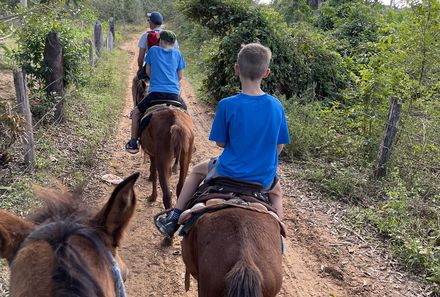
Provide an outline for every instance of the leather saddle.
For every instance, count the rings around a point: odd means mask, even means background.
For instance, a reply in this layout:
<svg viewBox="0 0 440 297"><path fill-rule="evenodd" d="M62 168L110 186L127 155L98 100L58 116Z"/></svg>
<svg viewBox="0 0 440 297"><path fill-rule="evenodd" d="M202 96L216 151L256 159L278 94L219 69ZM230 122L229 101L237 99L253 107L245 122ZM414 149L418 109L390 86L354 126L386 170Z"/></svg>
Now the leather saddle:
<svg viewBox="0 0 440 297"><path fill-rule="evenodd" d="M186 209L188 209L200 202L205 202L211 199L220 197L226 200L236 198L238 197L249 202L260 202L270 209L273 209L269 201L269 197L267 192L263 190L263 185L259 183L240 180L228 177L220 176L204 182L197 190L193 197L188 203Z"/></svg>

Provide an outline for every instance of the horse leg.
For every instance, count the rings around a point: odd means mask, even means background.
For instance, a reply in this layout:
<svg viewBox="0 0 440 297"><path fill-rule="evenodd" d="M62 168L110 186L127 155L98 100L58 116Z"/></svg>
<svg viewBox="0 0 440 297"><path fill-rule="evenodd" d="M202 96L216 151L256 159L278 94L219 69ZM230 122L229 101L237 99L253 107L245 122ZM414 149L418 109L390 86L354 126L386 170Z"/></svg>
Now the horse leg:
<svg viewBox="0 0 440 297"><path fill-rule="evenodd" d="M162 153L166 156L161 155L156 158L157 164L157 169L159 177L159 181L163 194L163 201L165 209L168 209L172 207L172 203L171 198L172 198L172 194L169 188L170 168L170 160L166 157L171 155L170 154L166 152Z"/></svg>
<svg viewBox="0 0 440 297"><path fill-rule="evenodd" d="M157 198L157 171L155 158L154 156L150 156L150 174L149 179L152 183L152 194L149 196L148 201L149 202L155 202Z"/></svg>
<svg viewBox="0 0 440 297"><path fill-rule="evenodd" d="M172 167L172 174L176 174L177 172L178 163L178 159L176 158L174 163Z"/></svg>
<svg viewBox="0 0 440 297"><path fill-rule="evenodd" d="M177 197L179 197L188 172L192 153L192 144L189 149L188 152L184 152L184 150L181 151L180 160L180 173L176 191L177 195Z"/></svg>

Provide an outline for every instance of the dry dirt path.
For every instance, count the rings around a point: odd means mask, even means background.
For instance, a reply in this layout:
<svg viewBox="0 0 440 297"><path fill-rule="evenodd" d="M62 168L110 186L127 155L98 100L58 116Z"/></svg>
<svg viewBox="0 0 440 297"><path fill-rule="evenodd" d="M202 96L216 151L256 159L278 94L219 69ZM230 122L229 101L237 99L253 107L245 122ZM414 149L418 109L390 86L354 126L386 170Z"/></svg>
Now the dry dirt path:
<svg viewBox="0 0 440 297"><path fill-rule="evenodd" d="M292 165L281 163L280 174L285 192L285 222L288 228L289 236L285 239L284 272L283 286L279 296L298 296L302 297L317 296L426 296L418 284L403 274L395 271L396 264L384 251L378 242L367 242L363 237L340 224L340 216L344 210L336 204L320 202L308 187L292 179ZM130 86L132 76L127 79L127 89L124 112L118 124L117 135L107 145L105 149L110 155L105 171L122 177L126 177L136 171L141 171L141 177L136 186L138 201L137 211L124 240L121 254L131 270L126 284L128 296L197 296L196 282L192 280L190 292L184 292L184 266L180 252L180 237L169 247L162 245L162 238L153 225L153 216L164 208L160 201L151 204L146 202L146 198L151 192L151 184L147 181L148 169L141 154L131 155L125 152L123 147L130 134L130 122L128 115L132 106ZM193 118L196 137L192 165L211 156L216 155L221 151L207 140L212 119L213 111L197 100L189 82L186 79L183 83L183 96L188 104L190 113ZM136 68L137 36L133 36L130 42L121 47L130 54L130 73L134 75ZM113 186L101 184L100 189L106 198L111 193ZM173 175L172 186L176 185L177 178Z"/></svg>

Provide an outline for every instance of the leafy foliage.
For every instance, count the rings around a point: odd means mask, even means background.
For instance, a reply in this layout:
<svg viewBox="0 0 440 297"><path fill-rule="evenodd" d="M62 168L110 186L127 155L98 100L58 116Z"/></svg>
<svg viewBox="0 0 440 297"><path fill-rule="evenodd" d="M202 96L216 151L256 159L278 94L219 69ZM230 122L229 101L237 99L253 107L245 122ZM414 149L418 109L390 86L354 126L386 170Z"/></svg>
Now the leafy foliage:
<svg viewBox="0 0 440 297"><path fill-rule="evenodd" d="M288 98L304 96L309 93L312 99L315 95L325 97L332 95L337 96L346 85L348 74L342 66L343 61L337 53L331 49L331 44L321 41L325 39L316 32L310 34L304 29L289 29L279 14L272 9L254 5L249 1L215 1L181 0L178 7L190 19L206 26L214 36L220 37L217 48L209 47L210 51L206 56L206 79L203 85L206 96L214 100L219 100L230 95L239 90L239 82L233 71L233 66L242 43L258 42L269 47L273 53L273 58L271 66L271 75L263 81L263 88L270 92L284 95Z"/></svg>
<svg viewBox="0 0 440 297"><path fill-rule="evenodd" d="M50 32L55 32L59 33L63 49L64 71L64 83L67 85L71 83L81 83L85 77L83 72L87 55L87 49L84 43L84 36L80 31L76 23L68 18L64 18L55 11L48 10L44 15L30 11L23 19L22 29L17 32L17 37L18 49L14 52L14 56L18 64L31 78L29 87L37 89L44 86L45 73L51 69L46 69L43 63L43 55L46 35Z"/></svg>
<svg viewBox="0 0 440 297"><path fill-rule="evenodd" d="M305 0L294 0L296 1L288 0L279 0L274 2L274 8L279 12L283 14L286 22L291 26L297 23L302 22L310 22L312 18L312 9Z"/></svg>
<svg viewBox="0 0 440 297"><path fill-rule="evenodd" d="M85 42L86 32L81 32L80 22L78 12L82 12L76 9L72 11L63 6L54 6L48 7L44 5L40 6L34 5L32 9L22 8L17 11L23 15L21 27L15 34L18 47L11 52L17 66L21 68L27 74L28 84L32 94L31 99L31 105L34 116L38 118L50 110L53 106L57 99L50 96L46 96L44 91L45 87L45 75L52 70L45 67L43 56L45 44L46 36L49 32L55 32L59 34L62 47L64 72L64 84L67 88L70 84L77 85L84 83L87 77L87 70L88 47ZM72 17L72 13L75 13L76 17Z"/></svg>
<svg viewBox="0 0 440 297"><path fill-rule="evenodd" d="M138 22L145 19L145 14L141 0L92 0L92 6L96 12L99 18L107 20L111 17L114 17L116 21L120 21L124 22L133 23Z"/></svg>

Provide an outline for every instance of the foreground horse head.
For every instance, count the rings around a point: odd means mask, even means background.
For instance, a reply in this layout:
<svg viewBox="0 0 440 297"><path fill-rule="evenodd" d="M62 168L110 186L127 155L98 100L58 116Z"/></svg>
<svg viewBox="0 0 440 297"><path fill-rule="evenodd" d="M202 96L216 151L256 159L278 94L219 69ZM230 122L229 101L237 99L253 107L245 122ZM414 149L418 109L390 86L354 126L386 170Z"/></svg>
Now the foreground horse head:
<svg viewBox="0 0 440 297"><path fill-rule="evenodd" d="M133 186L139 174L138 173L129 177L116 187L109 200L98 213L92 214L88 211L79 207L72 196L65 195L61 197L57 197L53 194L46 193L45 201L46 207L32 215L29 220L22 219L4 210L0 210L0 256L8 261L10 268L10 297L82 296L111 297L125 296L125 291L122 280L128 273L125 265L117 254L116 248L120 245L122 235L134 213L136 201Z"/></svg>
<svg viewBox="0 0 440 297"><path fill-rule="evenodd" d="M150 156L150 179L153 183L153 191L149 199L150 203L157 199L157 174L158 172L160 185L163 193L163 201L165 209L172 208L171 197L171 192L169 188L169 180L172 171L177 170L177 164L180 168L179 179L176 190L177 196L179 195L188 172L190 162L192 154L194 140L193 127L193 123L189 114L177 108L168 108L153 113L149 125L142 131L140 139L142 150Z"/></svg>
<svg viewBox="0 0 440 297"><path fill-rule="evenodd" d="M281 288L282 280L282 246L280 234L280 225L271 215L238 208L227 208L211 213L207 213L200 217L183 239L182 244L182 256L188 271L198 280L198 297L275 297Z"/></svg>

